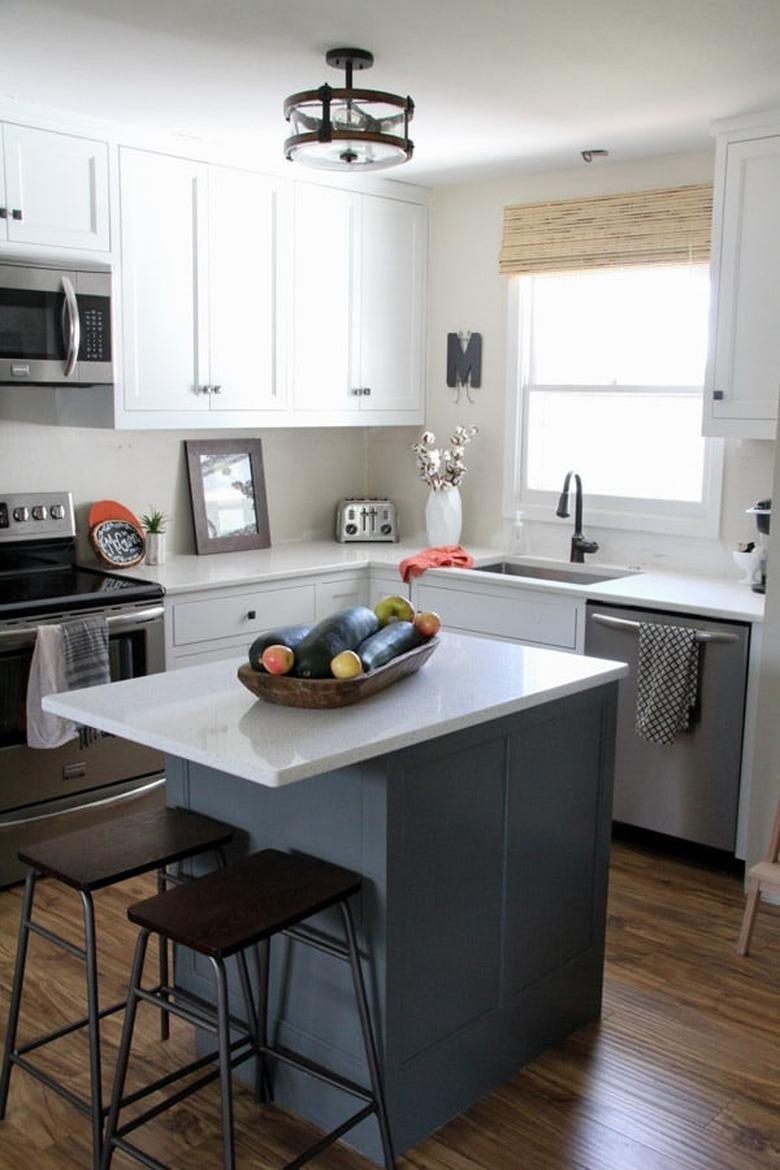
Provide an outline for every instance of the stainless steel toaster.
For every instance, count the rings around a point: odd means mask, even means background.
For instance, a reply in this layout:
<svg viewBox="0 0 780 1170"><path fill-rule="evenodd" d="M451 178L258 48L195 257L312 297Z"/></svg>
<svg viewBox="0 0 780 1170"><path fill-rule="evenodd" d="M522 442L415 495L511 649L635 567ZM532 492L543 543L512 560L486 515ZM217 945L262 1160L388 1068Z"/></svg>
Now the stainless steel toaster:
<svg viewBox="0 0 780 1170"><path fill-rule="evenodd" d="M336 540L343 542L393 542L399 539L397 514L395 506L391 501L385 498L346 498L339 503L336 515Z"/></svg>

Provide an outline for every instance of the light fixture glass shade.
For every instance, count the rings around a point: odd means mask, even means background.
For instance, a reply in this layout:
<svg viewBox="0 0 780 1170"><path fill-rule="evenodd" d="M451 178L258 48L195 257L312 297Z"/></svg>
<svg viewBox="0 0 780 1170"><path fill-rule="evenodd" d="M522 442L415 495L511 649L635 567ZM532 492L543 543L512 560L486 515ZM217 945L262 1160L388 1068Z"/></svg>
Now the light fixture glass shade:
<svg viewBox="0 0 780 1170"><path fill-rule="evenodd" d="M326 84L317 89L292 95L284 102L284 114L293 132L285 143L286 158L320 169L335 170L377 170L405 162L413 155L413 145L408 135L408 128L414 112L414 104L411 98L383 92L352 87L352 68L370 68L373 58L364 50L331 50L327 63L346 69L347 87L334 89Z"/></svg>

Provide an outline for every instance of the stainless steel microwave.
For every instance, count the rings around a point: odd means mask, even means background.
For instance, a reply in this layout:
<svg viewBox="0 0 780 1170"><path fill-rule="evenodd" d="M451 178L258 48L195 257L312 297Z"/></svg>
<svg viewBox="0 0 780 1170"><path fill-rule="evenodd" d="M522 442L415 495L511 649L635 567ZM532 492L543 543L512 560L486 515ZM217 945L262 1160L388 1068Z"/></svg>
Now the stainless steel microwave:
<svg viewBox="0 0 780 1170"><path fill-rule="evenodd" d="M84 385L111 384L113 380L111 330L111 274L109 270L60 269L0 263L0 384L77 384Z"/></svg>

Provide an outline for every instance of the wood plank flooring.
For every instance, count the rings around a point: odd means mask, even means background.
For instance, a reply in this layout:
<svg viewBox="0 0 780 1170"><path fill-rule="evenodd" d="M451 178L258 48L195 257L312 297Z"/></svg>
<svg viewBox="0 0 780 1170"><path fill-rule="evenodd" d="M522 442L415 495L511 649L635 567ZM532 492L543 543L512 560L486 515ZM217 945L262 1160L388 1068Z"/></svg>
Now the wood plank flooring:
<svg viewBox="0 0 780 1170"><path fill-rule="evenodd" d="M604 1016L566 1040L400 1159L401 1170L780 1170L780 908L761 908L751 956L740 960L733 951L744 904L738 879L617 844L612 863ZM16 1069L6 1119L0 1126L0 1170L89 1170L88 1122L55 1095ZM217 1170L221 1165L218 1094L215 1085L147 1127L138 1143L176 1170ZM34 938L21 1037L79 1015L83 1009L82 972L76 961ZM258 1109L249 1093L238 1089L236 1105L239 1170L275 1170L311 1140L313 1130L277 1109ZM124 906L151 890L147 879L127 883L98 897L103 1003L123 995L133 935L124 916ZM173 1067L191 1052L189 1028L173 1020L171 1043L161 1046L156 1038L157 1014L141 1007L138 1054L132 1084ZM0 893L0 1029L5 1026L21 894L19 889ZM69 1037L52 1048L41 1063L86 1091L86 1037ZM41 904L58 930L79 942L80 906L74 895L48 882L41 886ZM324 1170L367 1170L370 1163L340 1146L313 1163ZM108 1084L122 1016L104 1022ZM117 1153L113 1170L125 1170L138 1164Z"/></svg>

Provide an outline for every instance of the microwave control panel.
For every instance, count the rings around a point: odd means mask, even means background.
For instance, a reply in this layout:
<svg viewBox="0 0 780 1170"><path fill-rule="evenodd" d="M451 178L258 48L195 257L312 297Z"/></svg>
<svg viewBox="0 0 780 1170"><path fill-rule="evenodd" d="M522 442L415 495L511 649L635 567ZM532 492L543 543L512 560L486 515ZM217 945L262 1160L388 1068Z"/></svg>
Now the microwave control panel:
<svg viewBox="0 0 780 1170"><path fill-rule="evenodd" d="M81 341L79 349L79 361L111 362L110 300L106 297L78 295L79 316L81 323Z"/></svg>

